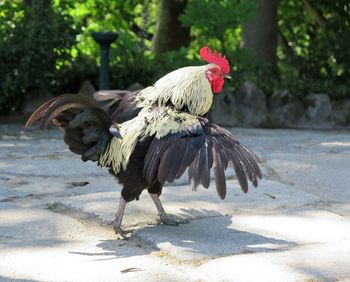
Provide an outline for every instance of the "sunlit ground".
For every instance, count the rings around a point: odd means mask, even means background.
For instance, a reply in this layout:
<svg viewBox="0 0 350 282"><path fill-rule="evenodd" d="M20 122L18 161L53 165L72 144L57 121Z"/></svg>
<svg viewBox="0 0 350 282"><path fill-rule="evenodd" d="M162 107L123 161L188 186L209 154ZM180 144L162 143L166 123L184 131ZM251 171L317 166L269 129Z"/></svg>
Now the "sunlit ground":
<svg viewBox="0 0 350 282"><path fill-rule="evenodd" d="M254 149L264 161L262 168L264 178L257 189L251 187L247 195L241 192L231 169L227 173L228 194L224 201L219 200L213 182L208 189L199 188L196 192L189 187L185 175L174 184L166 184L162 197L164 206L169 213L189 219L190 223L174 227L157 225L157 212L146 192L139 200L128 204L123 224L126 229L135 229L131 240L125 241L118 239L108 224L113 218L121 188L107 172L91 163L84 163L65 149L60 132L52 130L42 134L35 130L25 131L18 125L0 127L0 280L59 281L157 281L165 280L176 281L237 281L340 281L350 279L350 181L350 134L346 132L331 132L288 130L231 129L237 139Z"/></svg>

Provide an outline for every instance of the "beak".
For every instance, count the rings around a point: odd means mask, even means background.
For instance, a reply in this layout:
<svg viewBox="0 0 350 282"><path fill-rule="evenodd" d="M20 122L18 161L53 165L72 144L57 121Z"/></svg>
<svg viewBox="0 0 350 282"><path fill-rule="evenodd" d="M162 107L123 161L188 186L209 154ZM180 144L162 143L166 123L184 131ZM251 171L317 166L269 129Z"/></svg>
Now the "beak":
<svg viewBox="0 0 350 282"><path fill-rule="evenodd" d="M227 74L226 75L225 73L224 78L229 79L231 79L231 76Z"/></svg>

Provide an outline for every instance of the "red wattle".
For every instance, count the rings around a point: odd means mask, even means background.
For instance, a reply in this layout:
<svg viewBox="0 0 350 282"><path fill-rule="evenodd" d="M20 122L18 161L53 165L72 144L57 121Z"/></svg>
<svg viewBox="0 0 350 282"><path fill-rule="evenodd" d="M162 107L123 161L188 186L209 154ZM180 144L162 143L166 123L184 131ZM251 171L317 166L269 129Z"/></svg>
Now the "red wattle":
<svg viewBox="0 0 350 282"><path fill-rule="evenodd" d="M224 83L224 79L222 77L218 77L216 78L212 80L211 79L211 84L213 92L216 93L222 92L221 91Z"/></svg>

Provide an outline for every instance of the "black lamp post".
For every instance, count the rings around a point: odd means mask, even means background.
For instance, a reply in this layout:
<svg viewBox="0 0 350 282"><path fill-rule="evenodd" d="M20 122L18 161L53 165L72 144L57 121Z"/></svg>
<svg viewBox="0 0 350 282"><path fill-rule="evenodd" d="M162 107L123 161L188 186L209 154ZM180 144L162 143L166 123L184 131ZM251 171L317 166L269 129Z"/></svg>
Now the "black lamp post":
<svg viewBox="0 0 350 282"><path fill-rule="evenodd" d="M92 32L91 34L93 38L96 42L100 44L101 50L101 62L99 80L99 90L108 90L109 88L109 51L111 43L112 43L117 39L118 35L117 33L109 32L105 31L103 32Z"/></svg>

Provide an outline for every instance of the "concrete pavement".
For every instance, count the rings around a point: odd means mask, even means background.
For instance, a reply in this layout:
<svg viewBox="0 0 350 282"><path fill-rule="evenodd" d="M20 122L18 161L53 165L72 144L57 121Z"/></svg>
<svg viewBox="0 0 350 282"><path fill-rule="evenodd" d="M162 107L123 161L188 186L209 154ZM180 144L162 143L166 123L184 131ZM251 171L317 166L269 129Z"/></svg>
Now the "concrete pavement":
<svg viewBox="0 0 350 282"><path fill-rule="evenodd" d="M157 212L147 193L142 194L140 200L128 204L123 223L125 229L135 229L131 240L124 241L117 238L109 225L117 207L121 187L108 173L91 162L85 163L65 148L60 131L51 129L41 134L36 128L25 130L21 124L0 125L0 281L241 281L350 281L350 133L345 131L267 130L259 129L231 129L238 140L249 146L266 161L262 165L264 176L257 189L251 188L247 195L242 193L231 171L228 172L228 193L224 202L218 199L213 181L208 189L200 188L196 191L192 191L185 176L164 189L162 200L166 211L176 216L187 219L190 223L177 226L157 225Z"/></svg>

